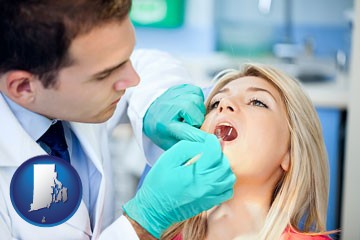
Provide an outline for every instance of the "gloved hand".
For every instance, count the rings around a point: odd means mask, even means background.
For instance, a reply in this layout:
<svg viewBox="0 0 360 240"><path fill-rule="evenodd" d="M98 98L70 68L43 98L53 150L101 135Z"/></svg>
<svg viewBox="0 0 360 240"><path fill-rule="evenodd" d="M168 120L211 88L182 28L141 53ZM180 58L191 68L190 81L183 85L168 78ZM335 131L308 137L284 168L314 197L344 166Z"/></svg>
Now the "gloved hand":
<svg viewBox="0 0 360 240"><path fill-rule="evenodd" d="M223 154L218 140L213 134L206 134L205 139L201 142L180 141L161 156L152 168L146 177L141 188L138 191L135 197L125 204L123 208L127 215L139 224L156 238L160 237L161 233L174 223L185 220L213 207L231 198L233 194L233 187L235 180L235 176L231 170L227 159ZM201 152L201 157L194 163L190 165L183 165L190 159Z"/></svg>
<svg viewBox="0 0 360 240"><path fill-rule="evenodd" d="M206 112L202 90L198 87L186 84L183 84L169 89L155 100L151 105L144 116L143 125L143 131L152 141L164 150L168 149L180 140L199 141L205 137L203 131L198 129L202 124L204 120L204 116Z"/></svg>

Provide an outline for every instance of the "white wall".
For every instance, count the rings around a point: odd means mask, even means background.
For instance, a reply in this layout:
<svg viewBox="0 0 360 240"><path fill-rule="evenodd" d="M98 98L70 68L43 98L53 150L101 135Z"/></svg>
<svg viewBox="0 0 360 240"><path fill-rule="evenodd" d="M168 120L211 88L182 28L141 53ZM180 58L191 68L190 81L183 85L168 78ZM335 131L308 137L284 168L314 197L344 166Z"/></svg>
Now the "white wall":
<svg viewBox="0 0 360 240"><path fill-rule="evenodd" d="M206 55L213 52L215 46L213 12L214 0L186 0L186 4L184 25L182 27L165 29L167 28L156 28L136 27L136 34L137 38L136 45L137 48L154 48L159 49L178 55Z"/></svg>
<svg viewBox="0 0 360 240"><path fill-rule="evenodd" d="M298 0L290 0L292 4L293 20L295 24L328 25L342 25L344 22L344 16L341 10L351 8L353 4L353 0ZM287 0L267 0L271 2L269 14L261 14L258 8L259 0L215 0L215 5L221 12L222 17L229 20L238 21L244 21L259 22L270 21L278 24L284 21L285 4ZM189 2L193 0L188 0Z"/></svg>
<svg viewBox="0 0 360 240"><path fill-rule="evenodd" d="M342 222L341 226L342 234L342 239L347 240L360 240L360 190L359 186L360 180L360 109L359 105L360 101L360 43L360 0L355 0L355 13L352 52L350 79L349 88L350 94L348 106L348 115L345 159L344 174L344 186L342 212Z"/></svg>

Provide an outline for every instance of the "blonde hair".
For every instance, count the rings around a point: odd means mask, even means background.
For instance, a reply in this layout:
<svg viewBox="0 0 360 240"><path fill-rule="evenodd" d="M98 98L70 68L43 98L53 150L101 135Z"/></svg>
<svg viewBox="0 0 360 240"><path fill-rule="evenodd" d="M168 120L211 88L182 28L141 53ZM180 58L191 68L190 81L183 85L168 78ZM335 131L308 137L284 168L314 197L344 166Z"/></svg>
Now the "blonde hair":
<svg viewBox="0 0 360 240"><path fill-rule="evenodd" d="M264 225L257 239L280 239L286 227L290 226L296 231L307 233L311 235L317 235L326 231L326 220L329 186L328 162L320 123L315 109L311 101L302 89L298 81L275 69L269 66L258 64L246 64L242 71L236 70L228 70L221 73L219 80L207 99L206 106L219 89L230 82L245 76L255 76L266 80L276 87L279 91L286 107L288 124L290 132L290 167L278 184L273 194L273 200ZM172 226L163 233L161 239L168 240L181 233L183 240L192 239L200 240L205 239L207 230L206 211L190 219Z"/></svg>

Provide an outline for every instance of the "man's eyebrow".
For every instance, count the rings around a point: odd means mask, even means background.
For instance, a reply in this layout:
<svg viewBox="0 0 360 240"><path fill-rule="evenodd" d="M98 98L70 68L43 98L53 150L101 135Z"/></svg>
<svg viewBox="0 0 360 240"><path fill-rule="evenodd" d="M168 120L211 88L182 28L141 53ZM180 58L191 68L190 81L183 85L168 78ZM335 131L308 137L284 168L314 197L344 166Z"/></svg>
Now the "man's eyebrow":
<svg viewBox="0 0 360 240"><path fill-rule="evenodd" d="M127 60L125 61L124 61L119 64L118 65L107 68L106 69L94 74L93 75L94 78L97 78L110 73L124 65L128 60Z"/></svg>
<svg viewBox="0 0 360 240"><path fill-rule="evenodd" d="M277 100L271 92L263 88L257 87L250 87L246 90L249 91L254 91L252 92L259 91L260 91L268 93L275 101L276 103L277 101Z"/></svg>

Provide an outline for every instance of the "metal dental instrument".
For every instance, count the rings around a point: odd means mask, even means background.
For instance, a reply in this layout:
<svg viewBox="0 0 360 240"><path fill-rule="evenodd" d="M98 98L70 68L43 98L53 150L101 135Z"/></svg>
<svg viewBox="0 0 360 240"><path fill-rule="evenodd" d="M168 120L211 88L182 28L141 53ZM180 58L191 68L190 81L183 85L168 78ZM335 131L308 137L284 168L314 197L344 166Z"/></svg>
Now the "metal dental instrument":
<svg viewBox="0 0 360 240"><path fill-rule="evenodd" d="M188 166L194 163L201 157L202 153L200 153L196 155L184 164L186 166Z"/></svg>

